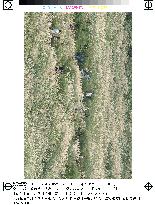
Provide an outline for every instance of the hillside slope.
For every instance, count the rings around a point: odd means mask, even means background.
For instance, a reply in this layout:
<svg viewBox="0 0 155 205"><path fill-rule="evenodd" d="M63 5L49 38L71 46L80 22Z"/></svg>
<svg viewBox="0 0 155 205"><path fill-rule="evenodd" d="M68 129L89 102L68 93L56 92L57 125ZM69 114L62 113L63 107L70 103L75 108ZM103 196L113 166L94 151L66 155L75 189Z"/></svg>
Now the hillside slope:
<svg viewBox="0 0 155 205"><path fill-rule="evenodd" d="M130 13L25 13L25 26L24 30L25 42L24 53L25 67L24 84L25 106L24 139L25 150L24 151L24 164L25 178L98 178L131 178L132 172L132 130L131 132L132 119L131 115L132 109L132 44L131 40L132 26L132 17ZM52 28L59 28L61 31L58 38L51 38L49 23L52 22ZM62 72L59 72L58 68L62 68Z"/></svg>

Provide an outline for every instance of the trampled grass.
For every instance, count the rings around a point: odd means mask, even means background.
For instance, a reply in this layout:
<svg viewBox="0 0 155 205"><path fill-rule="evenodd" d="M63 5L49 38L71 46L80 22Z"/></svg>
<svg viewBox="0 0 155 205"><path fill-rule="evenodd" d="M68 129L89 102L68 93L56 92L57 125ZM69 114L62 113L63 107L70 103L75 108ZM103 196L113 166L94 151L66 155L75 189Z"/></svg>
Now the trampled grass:
<svg viewBox="0 0 155 205"><path fill-rule="evenodd" d="M24 31L25 39L25 82L24 86L25 92L25 157L24 162L25 178L110 178L123 178L127 179L132 177L132 130L131 132L132 118L131 116L132 108L132 44L131 40L132 30L132 17L130 13L25 13L25 27ZM49 20L52 24L52 27L61 29L60 38L51 41L50 30L48 24ZM90 75L90 80L84 78L81 74L82 69L87 71ZM63 73L56 72L55 67L64 67ZM83 60L76 60L77 53L82 55ZM92 92L92 97L86 97L86 92Z"/></svg>

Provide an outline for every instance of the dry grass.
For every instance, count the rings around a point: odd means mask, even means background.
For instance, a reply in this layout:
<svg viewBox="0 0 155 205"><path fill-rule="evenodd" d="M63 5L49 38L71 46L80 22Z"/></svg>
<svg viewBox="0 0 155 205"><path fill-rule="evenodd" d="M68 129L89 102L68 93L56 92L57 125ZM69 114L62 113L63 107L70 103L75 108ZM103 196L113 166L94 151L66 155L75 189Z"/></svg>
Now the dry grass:
<svg viewBox="0 0 155 205"><path fill-rule="evenodd" d="M25 178L131 178L131 59L128 54L128 50L131 43L131 22L127 19L128 13L86 13L76 14L72 13L68 14L62 13L25 13ZM76 52L83 52L85 55L85 60L81 67L87 68L91 74L91 80L87 81L81 79L80 68L74 56ZM50 43L50 31L48 27L48 21L52 22L54 26L58 27L63 31L60 35L60 40L51 46ZM55 73L55 65L61 66L65 66L66 73L62 74ZM84 100L84 93L88 90L93 90L94 94L92 99ZM70 29L70 25L76 25L76 30ZM85 116L85 112L89 112L89 116Z"/></svg>

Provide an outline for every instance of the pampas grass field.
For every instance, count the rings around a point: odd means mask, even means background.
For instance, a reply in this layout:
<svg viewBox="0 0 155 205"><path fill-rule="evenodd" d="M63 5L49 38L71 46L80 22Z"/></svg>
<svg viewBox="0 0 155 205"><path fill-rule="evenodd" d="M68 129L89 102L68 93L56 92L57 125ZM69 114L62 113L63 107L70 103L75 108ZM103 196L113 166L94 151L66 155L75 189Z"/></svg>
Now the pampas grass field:
<svg viewBox="0 0 155 205"><path fill-rule="evenodd" d="M132 17L131 13L114 13L25 13L24 40L24 59L25 63L24 78L24 162L24 172L25 178L38 179L115 179L128 179L132 178ZM51 28L49 28L49 21L52 25L52 28L57 28L61 30L58 38L51 37ZM86 70L90 77L89 79L82 77L81 70ZM63 73L55 71L57 67L63 67ZM79 54L82 56L80 60L75 56ZM86 96L87 92L92 93L91 97Z"/></svg>

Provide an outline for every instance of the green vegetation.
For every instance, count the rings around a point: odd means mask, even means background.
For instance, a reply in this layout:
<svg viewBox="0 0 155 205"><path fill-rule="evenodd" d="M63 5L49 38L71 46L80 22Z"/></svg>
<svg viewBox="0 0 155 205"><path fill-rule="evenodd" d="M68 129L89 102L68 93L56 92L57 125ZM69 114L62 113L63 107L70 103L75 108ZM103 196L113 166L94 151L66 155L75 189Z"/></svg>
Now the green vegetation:
<svg viewBox="0 0 155 205"><path fill-rule="evenodd" d="M25 13L25 27L24 31L25 41L25 79L24 83L25 93L25 155L24 164L25 178L87 178L131 178L132 146L132 135L131 130L132 118L131 114L132 108L132 13ZM51 39L50 30L48 24L49 20L52 24L52 28L57 28L61 29L60 38ZM87 79L81 75L81 70L86 70L91 79ZM56 67L63 67L63 73L56 72ZM86 92L92 92L92 97L86 97ZM78 54L81 60L76 59Z"/></svg>

